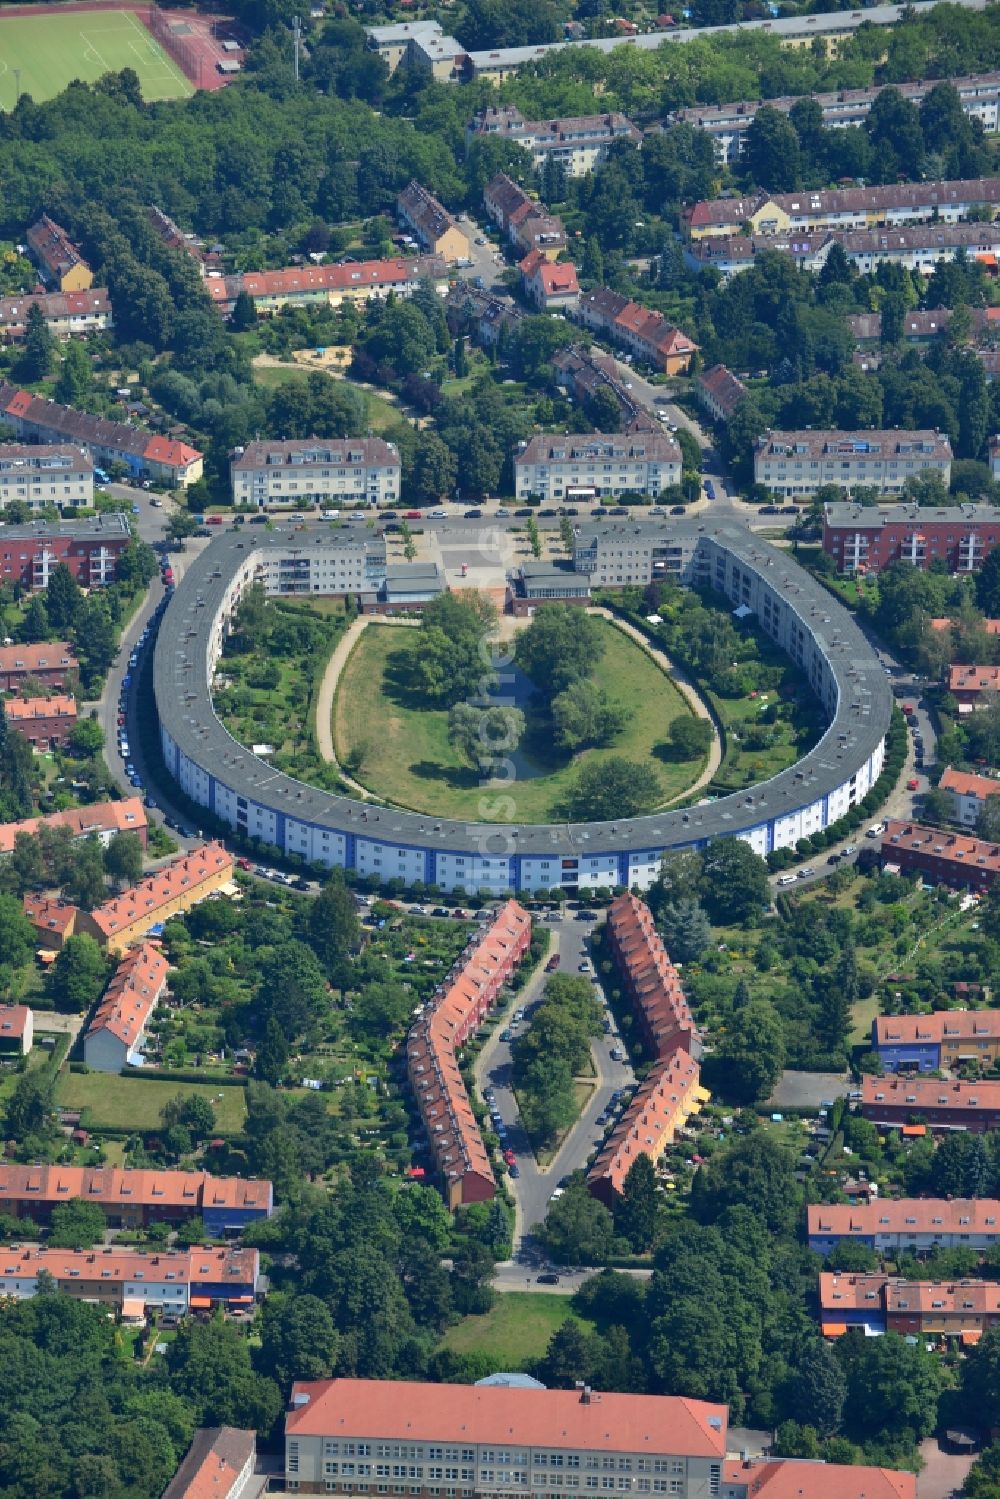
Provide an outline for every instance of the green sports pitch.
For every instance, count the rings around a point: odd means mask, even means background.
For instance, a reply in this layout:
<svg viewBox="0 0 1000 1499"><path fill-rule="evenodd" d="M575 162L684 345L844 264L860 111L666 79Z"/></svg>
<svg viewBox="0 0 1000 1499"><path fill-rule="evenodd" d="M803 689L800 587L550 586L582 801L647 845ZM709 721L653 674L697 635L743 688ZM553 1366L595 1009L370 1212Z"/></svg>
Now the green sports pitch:
<svg viewBox="0 0 1000 1499"><path fill-rule="evenodd" d="M137 73L146 102L187 97L195 91L179 66L131 11L81 11L5 17L0 9L0 111L14 109L18 89L40 103L54 96L75 80L93 82L107 72L130 67Z"/></svg>

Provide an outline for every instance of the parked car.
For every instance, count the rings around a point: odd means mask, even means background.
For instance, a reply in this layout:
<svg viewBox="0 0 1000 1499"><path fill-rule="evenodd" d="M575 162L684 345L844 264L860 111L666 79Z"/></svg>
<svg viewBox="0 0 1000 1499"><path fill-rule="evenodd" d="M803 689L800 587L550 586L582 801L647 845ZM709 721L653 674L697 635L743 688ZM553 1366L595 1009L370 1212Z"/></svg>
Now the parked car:
<svg viewBox="0 0 1000 1499"><path fill-rule="evenodd" d="M560 1283L560 1277L557 1273L551 1272L543 1272L537 1276L537 1283L549 1285L555 1285Z"/></svg>
<svg viewBox="0 0 1000 1499"><path fill-rule="evenodd" d="M545 966L545 972L553 972L559 968L561 959L559 954L554 954L547 962Z"/></svg>
<svg viewBox="0 0 1000 1499"><path fill-rule="evenodd" d="M910 778L907 782L907 789L911 791L915 791L919 789L919 780L916 778Z"/></svg>
<svg viewBox="0 0 1000 1499"><path fill-rule="evenodd" d="M464 519L477 519L482 518L483 513L481 509L477 508L472 508L464 512Z"/></svg>

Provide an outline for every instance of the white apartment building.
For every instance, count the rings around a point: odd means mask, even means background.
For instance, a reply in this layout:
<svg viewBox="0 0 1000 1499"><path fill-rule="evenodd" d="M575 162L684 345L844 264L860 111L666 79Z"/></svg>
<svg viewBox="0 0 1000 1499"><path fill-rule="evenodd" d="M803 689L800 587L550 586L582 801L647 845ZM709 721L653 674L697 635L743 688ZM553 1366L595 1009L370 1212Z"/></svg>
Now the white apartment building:
<svg viewBox="0 0 1000 1499"><path fill-rule="evenodd" d="M361 594L380 588L386 579L386 548L384 540L355 538L331 532L328 539L311 537L307 546L269 549L262 554L258 575L268 596L310 595L329 596Z"/></svg>
<svg viewBox="0 0 1000 1499"><path fill-rule="evenodd" d="M620 434L560 435L536 435L520 449L514 459L516 496L520 500L534 495L544 500L614 497L624 493L639 493L657 497L669 486L681 482L681 451L674 437L664 432L642 432Z"/></svg>
<svg viewBox="0 0 1000 1499"><path fill-rule="evenodd" d="M486 135L508 140L521 146L530 153L535 166L539 168L549 159L559 162L569 177L582 176L591 171L606 156L611 145L617 140L628 140L636 144L641 144L641 133L626 116L618 112L589 116L532 121L527 120L515 105L487 106L468 127L467 140Z"/></svg>
<svg viewBox="0 0 1000 1499"><path fill-rule="evenodd" d="M313 439L279 442L256 441L235 450L231 462L231 480L234 505L253 505L261 509L270 506L294 506L310 503L390 505L399 499L401 467L396 446L377 438L350 438L346 439Z"/></svg>
<svg viewBox="0 0 1000 1499"><path fill-rule="evenodd" d="M957 771L948 766L940 780L939 787L951 795L954 820L965 828L974 828L987 799L991 797L1000 797L1000 778Z"/></svg>
<svg viewBox="0 0 1000 1499"><path fill-rule="evenodd" d="M76 447L54 444L36 445L9 443L0 445L0 512L17 500L35 511L50 505L61 511L64 507L84 507L93 505L94 481L93 461L87 451Z"/></svg>
<svg viewBox="0 0 1000 1499"><path fill-rule="evenodd" d="M758 439L754 456L754 480L779 497L808 496L824 485L835 484L848 491L858 486L874 487L885 493L900 493L908 477L927 471L939 472L946 486L949 482L952 457L949 437L936 431L807 430L786 432L767 431Z"/></svg>
<svg viewBox="0 0 1000 1499"><path fill-rule="evenodd" d="M285 1428L285 1485L292 1492L364 1495L406 1495L464 1499L523 1493L535 1499L565 1499L566 1488L598 1496L654 1495L672 1499L710 1499L720 1493L728 1413L725 1406L685 1398L591 1392L590 1387L557 1391L489 1379L475 1386L431 1384L342 1378L293 1384Z"/></svg>
<svg viewBox="0 0 1000 1499"><path fill-rule="evenodd" d="M574 535L573 562L576 571L586 576L591 586L645 586L658 577L679 578L691 561L693 550L689 541L684 546L663 528L642 520L623 520L618 523L596 523L577 527Z"/></svg>

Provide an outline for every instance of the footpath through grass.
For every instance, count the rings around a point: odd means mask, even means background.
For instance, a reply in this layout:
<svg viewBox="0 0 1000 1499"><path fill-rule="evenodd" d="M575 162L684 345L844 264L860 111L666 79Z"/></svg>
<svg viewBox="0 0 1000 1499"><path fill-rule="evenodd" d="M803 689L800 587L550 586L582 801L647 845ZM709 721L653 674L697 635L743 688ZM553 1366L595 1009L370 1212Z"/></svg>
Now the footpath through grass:
<svg viewBox="0 0 1000 1499"><path fill-rule="evenodd" d="M20 91L40 103L52 98L77 79L91 84L106 73L131 68L138 74L144 100L150 102L188 97L195 89L178 66L131 11L43 13L33 16L5 16L0 9L0 110L11 111L15 107L19 75Z"/></svg>
<svg viewBox="0 0 1000 1499"><path fill-rule="evenodd" d="M446 1331L441 1345L457 1354L487 1354L499 1370L517 1371L544 1355L551 1337L573 1315L568 1295L525 1291L498 1293L493 1307L487 1314L464 1317L460 1323ZM592 1324L577 1318L587 1330L592 1330Z"/></svg>
<svg viewBox="0 0 1000 1499"><path fill-rule="evenodd" d="M665 801L683 792L697 777L703 761L675 761L666 750L670 722L690 710L674 684L639 646L606 620L597 620L605 651L590 677L613 702L628 707L632 718L611 745L571 757L554 748L545 715L529 712L522 750L536 773L503 785L502 796L495 796L448 739L448 711L427 709L411 701L398 657L413 645L415 633L384 625L370 625L359 637L341 677L333 709L334 746L341 765L361 758L355 779L381 799L430 815L488 821L491 802L499 803L501 820L535 823L553 820L582 763L618 756L655 766ZM511 816L509 797L517 808Z"/></svg>

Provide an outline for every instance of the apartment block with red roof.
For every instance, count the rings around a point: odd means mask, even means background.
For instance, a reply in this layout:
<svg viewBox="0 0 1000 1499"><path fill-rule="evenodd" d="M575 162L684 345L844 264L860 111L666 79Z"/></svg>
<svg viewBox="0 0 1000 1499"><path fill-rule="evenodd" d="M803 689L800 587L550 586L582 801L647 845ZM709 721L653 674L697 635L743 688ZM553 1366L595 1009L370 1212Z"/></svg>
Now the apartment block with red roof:
<svg viewBox="0 0 1000 1499"><path fill-rule="evenodd" d="M460 1072L457 1054L485 1019L531 943L531 917L523 907L513 900L507 902L486 929L471 940L450 977L429 1001L411 1029L407 1041L408 1076L427 1132L449 1209L471 1202L491 1200L497 1187L486 1147Z"/></svg>
<svg viewBox="0 0 1000 1499"><path fill-rule="evenodd" d="M747 397L748 391L743 382L724 365L718 364L696 376L694 383L695 393L700 402L717 422L727 422L741 401Z"/></svg>
<svg viewBox="0 0 1000 1499"><path fill-rule="evenodd" d="M571 311L575 308L580 291L575 268L572 262L553 262L540 250L536 248L531 250L519 264L524 291L531 302L542 311L563 310Z"/></svg>
<svg viewBox="0 0 1000 1499"><path fill-rule="evenodd" d="M832 1464L804 1459L763 1459L729 1460L724 1465L720 1499L917 1499L916 1476L911 1473L876 1467Z"/></svg>
<svg viewBox="0 0 1000 1499"><path fill-rule="evenodd" d="M975 1250L988 1250L1000 1237L1000 1201L989 1199L875 1199L867 1203L845 1204L815 1204L807 1206L807 1237L809 1247L824 1257L845 1240L858 1241L884 1255L900 1251L923 1254L938 1248L964 1247Z"/></svg>
<svg viewBox="0 0 1000 1499"><path fill-rule="evenodd" d="M602 287L581 296L578 309L579 316L584 325L631 350L634 355L670 375L686 373L698 345L666 320L663 315L606 288Z"/></svg>
<svg viewBox="0 0 1000 1499"><path fill-rule="evenodd" d="M52 828L68 827L74 838L96 836L104 847L116 833L128 831L136 834L143 848L147 845L148 821L141 797L133 796L119 801L96 803L49 814L44 816L0 825L0 857L12 852L17 837L22 834L36 836L42 827Z"/></svg>
<svg viewBox="0 0 1000 1499"><path fill-rule="evenodd" d="M77 1199L95 1202L103 1209L111 1226L135 1227L154 1222L181 1223L192 1217L200 1217L207 1232L217 1236L236 1232L248 1223L271 1217L273 1210L273 1185L269 1180L216 1177L201 1171L131 1169L44 1165L23 1166L0 1162L0 1212L45 1223L56 1203Z"/></svg>
<svg viewBox="0 0 1000 1499"><path fill-rule="evenodd" d="M229 1427L199 1429L177 1472L162 1495L162 1499L258 1499L267 1491L269 1480L267 1474L256 1474L256 1433Z"/></svg>
<svg viewBox="0 0 1000 1499"><path fill-rule="evenodd" d="M962 772L948 767L939 780L939 788L949 793L952 800L954 820L964 827L975 827L979 814L989 797L1000 796L1000 777Z"/></svg>
<svg viewBox="0 0 1000 1499"><path fill-rule="evenodd" d="M945 884L952 888L982 892L989 889L1000 872L1000 844L895 819L888 819L882 839L880 853L883 868L903 874L916 872L929 881Z"/></svg>
<svg viewBox="0 0 1000 1499"><path fill-rule="evenodd" d="M643 1154L655 1162L673 1142L678 1133L709 1099L709 1093L700 1085L700 1067L693 1057L678 1048L643 1081L588 1174L587 1181L591 1193L611 1208L622 1193L628 1173L637 1158Z"/></svg>
<svg viewBox="0 0 1000 1499"><path fill-rule="evenodd" d="M409 1493L431 1496L446 1482L464 1494L483 1495L513 1484L540 1499L563 1499L562 1476L566 1469L592 1474L597 1493L637 1492L643 1473L663 1485L661 1492L689 1499L710 1499L719 1492L726 1452L727 1407L679 1397L598 1392L586 1387L564 1390L486 1385L455 1385L346 1379L294 1383L285 1424L285 1486L292 1493L358 1493L356 1456L372 1462L372 1479L400 1482L402 1461ZM440 1466L454 1464L454 1479Z"/></svg>
<svg viewBox="0 0 1000 1499"><path fill-rule="evenodd" d="M960 712L984 706L987 696L1000 693L1000 666L989 665L954 664L949 669L948 690L956 699Z"/></svg>
<svg viewBox="0 0 1000 1499"><path fill-rule="evenodd" d="M67 441L87 447L94 459L101 463L123 462L131 476L161 480L169 485L185 487L203 476L203 456L200 451L174 437L155 434L146 429L79 411L21 390L0 380L0 422L13 426L16 438L32 442L59 444Z"/></svg>
<svg viewBox="0 0 1000 1499"><path fill-rule="evenodd" d="M618 896L609 907L607 922L608 939L626 990L635 1008L647 1055L661 1060L668 1058L676 1048L696 1057L700 1056L700 1038L676 971L669 959L647 904L630 892Z"/></svg>
<svg viewBox="0 0 1000 1499"><path fill-rule="evenodd" d="M944 1282L899 1279L875 1272L862 1274L822 1272L820 1276L819 1302L823 1336L836 1339L852 1329L859 1329L867 1336L878 1336L890 1331L905 1336L953 1337L967 1345L977 1342L987 1328L1000 1324L1000 1284L978 1280Z"/></svg>
<svg viewBox="0 0 1000 1499"><path fill-rule="evenodd" d="M227 318L241 291L250 296L258 313L262 315L272 314L285 306L319 305L337 307L346 302L360 303L389 297L407 298L421 285L429 281L440 294L448 288L448 274L445 261L438 256L418 256L320 266L294 266L272 271L250 272L224 277L211 277L206 282L207 293Z"/></svg>
<svg viewBox="0 0 1000 1499"><path fill-rule="evenodd" d="M876 1016L872 1028L872 1049L877 1053L884 1071L894 1073L898 1071L925 1072L953 1068L972 1061L988 1067L1000 1056L1000 1010L953 1010L920 1015Z"/></svg>
<svg viewBox="0 0 1000 1499"><path fill-rule="evenodd" d="M196 848L90 912L79 912L77 919L77 931L87 932L109 951L120 953L175 914L181 914L231 882L233 870L233 858L220 842L213 842Z"/></svg>
<svg viewBox="0 0 1000 1499"><path fill-rule="evenodd" d="M0 1004L0 1056L26 1055L31 1051L33 1043L33 1013L29 1006L21 1004Z"/></svg>
<svg viewBox="0 0 1000 1499"><path fill-rule="evenodd" d="M156 1253L112 1246L73 1250L14 1244L0 1247L0 1297L27 1300L38 1293L39 1276L44 1272L51 1276L60 1292L104 1306L131 1322L142 1322L149 1313L160 1312L178 1316L215 1307L240 1311L254 1307L260 1286L259 1250L239 1247L197 1247L186 1250Z"/></svg>
<svg viewBox="0 0 1000 1499"><path fill-rule="evenodd" d="M66 695L55 695L50 698L12 698L4 701L4 710L8 726L22 736L37 753L63 748L77 721L76 699Z"/></svg>
<svg viewBox="0 0 1000 1499"><path fill-rule="evenodd" d="M28 894L23 897L22 908L35 933L35 939L43 951L54 952L60 950L68 937L74 934L79 910L75 905L65 901L35 894Z"/></svg>
<svg viewBox="0 0 1000 1499"><path fill-rule="evenodd" d="M126 1066L142 1066L144 1061L144 1047L148 1024L166 988L168 968L167 960L158 946L145 942L126 953L118 965L84 1035L84 1061L94 1070L119 1074Z"/></svg>
<svg viewBox="0 0 1000 1499"><path fill-rule="evenodd" d="M64 642L0 646L0 692L16 692L24 679L30 677L40 680L48 688L65 688L71 673L78 673L79 663L70 645Z"/></svg>
<svg viewBox="0 0 1000 1499"><path fill-rule="evenodd" d="M887 1077L865 1076L862 1081L861 1113L863 1117L878 1125L905 1130L913 1126L925 1126L933 1130L964 1131L979 1133L1000 1129L1000 1081L982 1079L968 1082L952 1079L894 1076Z"/></svg>

